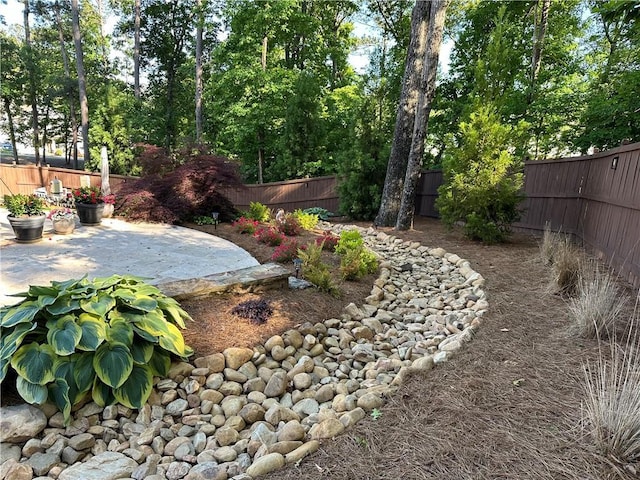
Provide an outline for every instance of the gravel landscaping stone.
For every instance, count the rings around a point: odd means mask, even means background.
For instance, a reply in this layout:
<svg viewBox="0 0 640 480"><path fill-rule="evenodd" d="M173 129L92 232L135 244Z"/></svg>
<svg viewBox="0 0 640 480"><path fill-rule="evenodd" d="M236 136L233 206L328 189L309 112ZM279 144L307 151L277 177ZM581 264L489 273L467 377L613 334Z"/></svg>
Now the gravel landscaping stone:
<svg viewBox="0 0 640 480"><path fill-rule="evenodd" d="M308 322L269 338L263 345L252 348L232 348L188 362L173 363L167 379L157 379L148 404L138 412L116 404L103 408L91 401L75 412L71 426L64 426L62 415L48 406L41 409L29 405L0 409L0 478L30 479L46 474L60 480L81 480L127 478L156 480L225 480L229 478L248 480L295 462L316 451L322 441L335 437L366 417L373 409L384 409L385 400L411 372L426 371L447 360L471 340L488 306L481 276L464 260L439 248L428 248L370 229L360 229L366 244L380 257L380 272L364 305L348 304L340 318L330 318L312 325ZM336 234L349 226L322 224L322 229L332 228Z"/></svg>

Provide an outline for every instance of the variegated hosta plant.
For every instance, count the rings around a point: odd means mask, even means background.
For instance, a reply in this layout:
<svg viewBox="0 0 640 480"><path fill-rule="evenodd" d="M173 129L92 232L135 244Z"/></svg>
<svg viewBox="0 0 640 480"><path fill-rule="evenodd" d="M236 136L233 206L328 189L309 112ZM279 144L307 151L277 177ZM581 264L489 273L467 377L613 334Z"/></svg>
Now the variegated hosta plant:
<svg viewBox="0 0 640 480"><path fill-rule="evenodd" d="M27 298L15 305L0 308L0 383L5 379L10 365L17 374L17 390L26 402L40 404L51 399L69 421L72 406L89 396L101 406L118 402L130 408L141 408L152 392L153 376L167 376L172 354L184 360L194 353L186 344L178 327L185 328L184 320L192 320L175 300L166 296L157 288L136 277L115 275L110 277L52 282L50 286L31 286L28 292L15 295Z"/></svg>

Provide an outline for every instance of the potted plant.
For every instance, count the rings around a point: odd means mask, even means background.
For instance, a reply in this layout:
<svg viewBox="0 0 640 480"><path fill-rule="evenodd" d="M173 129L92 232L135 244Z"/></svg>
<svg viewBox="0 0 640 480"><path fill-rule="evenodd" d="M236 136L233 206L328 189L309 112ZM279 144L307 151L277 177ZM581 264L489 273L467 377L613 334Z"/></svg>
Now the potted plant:
<svg viewBox="0 0 640 480"><path fill-rule="evenodd" d="M46 217L52 221L54 232L58 234L68 234L73 232L75 228L75 213L69 208L52 209Z"/></svg>
<svg viewBox="0 0 640 480"><path fill-rule="evenodd" d="M105 204L113 204L115 201L115 195L103 195L99 187L93 186L74 188L71 193L74 200L77 213L81 223L84 225L97 225L101 223Z"/></svg>
<svg viewBox="0 0 640 480"><path fill-rule="evenodd" d="M39 241L42 237L44 222L46 217L44 213L45 200L35 195L13 194L15 195L4 195L4 206L9 211L8 218L10 224L16 236L16 240L21 243L31 243Z"/></svg>

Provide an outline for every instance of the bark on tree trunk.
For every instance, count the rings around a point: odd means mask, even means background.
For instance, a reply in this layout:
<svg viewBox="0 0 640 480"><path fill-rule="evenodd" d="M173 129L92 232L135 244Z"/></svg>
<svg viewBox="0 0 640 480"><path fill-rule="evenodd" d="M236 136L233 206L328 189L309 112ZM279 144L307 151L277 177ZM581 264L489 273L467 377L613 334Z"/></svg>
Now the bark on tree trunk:
<svg viewBox="0 0 640 480"><path fill-rule="evenodd" d="M87 96L86 91L86 79L84 69L83 54L79 22L78 0L72 0L72 28L76 53L76 65L78 81L81 116L84 158L85 164L90 160L89 137L89 113Z"/></svg>
<svg viewBox="0 0 640 480"><path fill-rule="evenodd" d="M37 105L36 86L35 82L36 78L34 67L34 62L31 41L29 21L30 5L28 0L24 0L24 15L25 43L27 49L29 77L29 90L32 114L33 144L35 155L35 162L37 166L41 165L39 149L40 146L38 112Z"/></svg>
<svg viewBox="0 0 640 480"><path fill-rule="evenodd" d="M394 135L382 196L380 208L374 222L377 226L393 226L396 222L400 206L402 190L410 149L421 75L425 57L430 11L430 1L417 0L412 12L410 44L408 48L400 100L397 111Z"/></svg>
<svg viewBox="0 0 640 480"><path fill-rule="evenodd" d="M264 149L265 137L264 126L261 126L258 131L258 146L259 144L258 153L258 183L261 184L263 183ZM268 37L266 34L263 38L262 45L262 49L261 64L263 72L266 71L267 52L268 44Z"/></svg>
<svg viewBox="0 0 640 480"><path fill-rule="evenodd" d="M528 98L528 104L532 103L542 60L542 53L544 41L548 24L548 17L551 0L539 0L538 4L542 2L539 20L537 10L534 15L535 20L531 67L530 78L530 88Z"/></svg>
<svg viewBox="0 0 640 480"><path fill-rule="evenodd" d="M197 0L197 7L198 14L197 19L196 42L196 51L195 82L195 113L196 135L196 143L200 145L202 138L202 100L203 82L202 78L203 74L202 63L202 54L203 32L204 16L202 10L202 0Z"/></svg>
<svg viewBox="0 0 640 480"><path fill-rule="evenodd" d="M430 6L431 10L426 59L423 66L420 94L417 107L413 131L412 140L399 213L395 229L400 230L406 230L412 227L415 208L415 200L417 185L420 175L424 150L424 141L427 129L429 115L434 94L439 55L442 38L448 0L433 0Z"/></svg>

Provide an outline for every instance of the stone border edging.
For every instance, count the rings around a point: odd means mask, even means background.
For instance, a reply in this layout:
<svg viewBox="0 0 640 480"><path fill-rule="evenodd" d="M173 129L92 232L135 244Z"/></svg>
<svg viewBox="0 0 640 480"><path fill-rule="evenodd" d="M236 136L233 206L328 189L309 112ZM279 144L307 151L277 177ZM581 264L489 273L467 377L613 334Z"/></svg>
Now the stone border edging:
<svg viewBox="0 0 640 480"><path fill-rule="evenodd" d="M315 324L305 323L273 337L255 348L228 348L224 352L173 365L168 378L158 380L148 403L138 412L116 404L102 408L91 401L78 410L70 427L63 426L61 413L48 404L39 409L28 405L2 409L0 478L79 480L129 478L152 480L187 480L222 479L248 480L293 463L318 449L321 441L335 437L383 405L386 397L393 394L410 373L428 370L450 358L465 343L470 341L488 307L483 277L472 269L469 262L440 248L428 248L417 242L405 241L374 229L321 223L321 228L339 231L357 228L363 235L366 245L380 256L380 273L363 305L348 304L340 318L327 319Z"/></svg>

